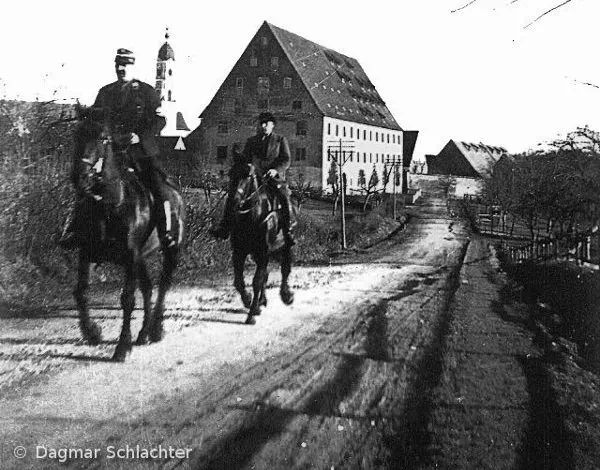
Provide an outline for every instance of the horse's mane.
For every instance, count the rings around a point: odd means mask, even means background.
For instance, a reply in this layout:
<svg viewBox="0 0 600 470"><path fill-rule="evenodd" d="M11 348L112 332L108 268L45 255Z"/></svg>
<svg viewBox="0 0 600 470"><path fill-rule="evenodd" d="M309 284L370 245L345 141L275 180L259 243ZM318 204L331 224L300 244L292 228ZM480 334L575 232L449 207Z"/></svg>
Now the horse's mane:
<svg viewBox="0 0 600 470"><path fill-rule="evenodd" d="M103 129L102 123L94 120L89 117L84 117L76 127L74 137L76 155L82 155L88 142L99 139L102 133Z"/></svg>

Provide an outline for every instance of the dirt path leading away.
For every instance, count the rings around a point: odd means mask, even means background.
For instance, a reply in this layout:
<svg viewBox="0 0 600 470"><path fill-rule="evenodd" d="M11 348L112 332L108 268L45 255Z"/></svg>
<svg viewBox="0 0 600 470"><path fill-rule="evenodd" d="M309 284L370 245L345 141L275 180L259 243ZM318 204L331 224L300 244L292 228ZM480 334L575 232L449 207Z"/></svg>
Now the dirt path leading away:
<svg viewBox="0 0 600 470"><path fill-rule="evenodd" d="M456 293L450 312L452 318L445 346L442 378L430 405L431 411L430 437L421 451L427 459L426 468L475 468L479 469L524 468L572 468L567 464L568 454L561 443L566 442L559 415L544 382L540 365L540 351L532 345L531 332L524 328L528 312L523 305L511 305L500 295L506 279L499 273L497 263L485 240L477 237L470 244L460 276L460 286Z"/></svg>
<svg viewBox="0 0 600 470"><path fill-rule="evenodd" d="M279 274L273 273L268 294L270 304L253 327L243 325L245 315L232 288L179 287L168 297L167 336L162 343L135 349L125 365L107 362L117 339L120 316L115 297L94 299L93 315L102 325L106 342L95 348L81 343L74 311L57 309L53 316L40 318L5 318L0 336L2 402L0 406L1 468L54 468L70 449L69 466L87 468L277 468L393 468L399 462L417 462L424 422L417 413L424 402L418 397L430 390L441 367L438 346L447 325L447 309L468 240L464 227L448 216L441 187L431 187L409 229L359 256L337 259L331 266L295 268L291 278L297 297L291 309L282 305L277 296ZM159 458L137 459L132 456L161 446L193 449L188 456L159 454ZM23 446L28 455L19 461L13 457L14 446ZM112 458L108 446L124 451L125 458ZM140 312L136 312L134 331L139 328Z"/></svg>

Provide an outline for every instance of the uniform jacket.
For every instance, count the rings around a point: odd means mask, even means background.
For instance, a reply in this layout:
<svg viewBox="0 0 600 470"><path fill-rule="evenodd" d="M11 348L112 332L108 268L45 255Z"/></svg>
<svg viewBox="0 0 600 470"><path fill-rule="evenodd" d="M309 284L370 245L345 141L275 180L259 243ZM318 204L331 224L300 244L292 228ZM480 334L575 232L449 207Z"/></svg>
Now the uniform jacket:
<svg viewBox="0 0 600 470"><path fill-rule="evenodd" d="M158 116L156 112L161 104L156 92L151 85L134 78L128 82L124 83L116 81L101 88L93 106L103 108L112 132L125 134L134 132L138 135L144 151L148 156L155 157L160 153L155 137L166 124L165 118Z"/></svg>
<svg viewBox="0 0 600 470"><path fill-rule="evenodd" d="M263 154L263 135L261 134L251 137L247 140L243 152L242 157L245 163L253 163L255 166L259 175L265 174L268 169L275 169L279 174L282 179L285 179L286 172L290 165L291 160L289 144L286 138L272 132L268 137L267 152Z"/></svg>

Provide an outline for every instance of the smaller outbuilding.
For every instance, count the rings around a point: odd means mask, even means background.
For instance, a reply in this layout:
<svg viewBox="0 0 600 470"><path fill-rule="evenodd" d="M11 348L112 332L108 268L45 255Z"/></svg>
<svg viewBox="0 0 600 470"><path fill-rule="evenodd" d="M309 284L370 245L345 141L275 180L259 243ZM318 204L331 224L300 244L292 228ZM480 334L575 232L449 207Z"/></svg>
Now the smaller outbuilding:
<svg viewBox="0 0 600 470"><path fill-rule="evenodd" d="M494 165L499 161L502 156L507 155L507 150L503 147L492 146L481 143L478 144L452 140L450 140L437 155L426 155L427 165L429 174L436 174L475 178L481 178L491 176Z"/></svg>

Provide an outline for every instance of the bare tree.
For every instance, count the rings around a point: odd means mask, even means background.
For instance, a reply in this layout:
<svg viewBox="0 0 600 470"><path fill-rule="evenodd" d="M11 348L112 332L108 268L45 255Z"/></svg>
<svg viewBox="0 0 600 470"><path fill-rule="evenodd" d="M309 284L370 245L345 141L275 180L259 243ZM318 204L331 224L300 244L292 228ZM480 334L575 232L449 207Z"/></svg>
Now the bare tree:
<svg viewBox="0 0 600 470"><path fill-rule="evenodd" d="M312 183L306 180L303 173L298 173L296 177L291 180L290 185L290 190L291 190L293 199L296 200L297 206L299 210L302 205L310 196L313 190Z"/></svg>
<svg viewBox="0 0 600 470"><path fill-rule="evenodd" d="M332 213L335 216L337 206L340 195L338 167L336 162L332 160L329 170L327 180L327 185L331 186L332 192L334 199Z"/></svg>
<svg viewBox="0 0 600 470"><path fill-rule="evenodd" d="M556 11L562 7L572 2L572 0L563 0L563 1L544 11L524 26L523 25L523 29L529 28L546 16ZM477 0L471 0L450 11L450 13L457 13L462 11L471 6L477 2ZM512 5L516 4L520 0L512 0L506 5Z"/></svg>
<svg viewBox="0 0 600 470"><path fill-rule="evenodd" d="M379 176L376 168L373 164L373 168L367 184L362 185L360 189L362 193L363 193L365 197L363 207L363 211L366 211L367 206L369 201L373 195L379 192L377 188L379 181Z"/></svg>

